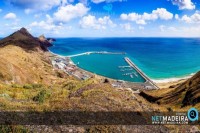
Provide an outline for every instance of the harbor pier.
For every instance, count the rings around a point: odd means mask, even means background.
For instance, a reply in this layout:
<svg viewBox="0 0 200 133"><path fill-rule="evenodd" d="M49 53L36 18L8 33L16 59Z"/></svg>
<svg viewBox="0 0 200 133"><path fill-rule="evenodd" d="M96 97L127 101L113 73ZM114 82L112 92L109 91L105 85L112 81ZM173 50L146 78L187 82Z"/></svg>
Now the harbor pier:
<svg viewBox="0 0 200 133"><path fill-rule="evenodd" d="M159 88L147 75L143 72L141 72L143 71L139 69L128 57L126 57L124 58L126 62L138 72L146 81L146 83L148 83L152 85L155 89L159 89Z"/></svg>
<svg viewBox="0 0 200 133"><path fill-rule="evenodd" d="M72 55L66 57L74 57L84 55L97 54L112 54L110 55L115 54L117 55L118 54L124 55L127 53L123 52L114 52L100 51L94 51L92 52L87 52L73 55Z"/></svg>

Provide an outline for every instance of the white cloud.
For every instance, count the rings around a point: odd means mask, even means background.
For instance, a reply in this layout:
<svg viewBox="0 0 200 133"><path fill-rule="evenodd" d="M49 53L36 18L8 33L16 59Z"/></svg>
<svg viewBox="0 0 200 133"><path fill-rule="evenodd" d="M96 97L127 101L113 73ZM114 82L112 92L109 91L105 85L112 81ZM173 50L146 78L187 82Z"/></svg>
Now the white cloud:
<svg viewBox="0 0 200 133"><path fill-rule="evenodd" d="M193 15L189 16L187 15L183 15L185 16L179 17L177 14L175 17L176 19L182 21L186 23L200 23L200 12L198 11L196 11Z"/></svg>
<svg viewBox="0 0 200 133"><path fill-rule="evenodd" d="M25 9L24 12L27 14L31 13L33 10L29 9Z"/></svg>
<svg viewBox="0 0 200 133"><path fill-rule="evenodd" d="M169 20L173 18L173 14L169 12L164 8L157 8L157 9L152 11L152 13L148 14L150 13L144 13L141 15L137 13L121 14L120 18L123 20L127 20L136 22L136 24L138 24L145 25L146 23L146 21L161 19L162 20Z"/></svg>
<svg viewBox="0 0 200 133"><path fill-rule="evenodd" d="M139 26L140 31L141 30L144 30L144 27L143 26Z"/></svg>
<svg viewBox="0 0 200 133"><path fill-rule="evenodd" d="M60 23L57 25L55 25L52 18L47 14L46 17L46 21L42 21L38 22L36 21L30 24L30 27L35 27L46 30L51 31L57 31L63 28L63 24L61 23Z"/></svg>
<svg viewBox="0 0 200 133"><path fill-rule="evenodd" d="M161 32L164 32L165 31L165 27L167 26L163 25L160 25L159 28Z"/></svg>
<svg viewBox="0 0 200 133"><path fill-rule="evenodd" d="M130 23L125 23L127 24L121 24L120 26L128 32L133 32L134 30L134 29L131 25Z"/></svg>
<svg viewBox="0 0 200 133"><path fill-rule="evenodd" d="M92 2L97 4L103 2L107 1L105 0L91 0Z"/></svg>
<svg viewBox="0 0 200 133"><path fill-rule="evenodd" d="M199 36L200 31L200 27L199 25L197 26L181 26L179 27L175 26L177 27L169 26L170 27L162 25L160 27L159 25L160 32L157 34L160 36L175 37L199 37L200 35Z"/></svg>
<svg viewBox="0 0 200 133"><path fill-rule="evenodd" d="M52 9L54 7L68 4L69 3L74 2L71 0L7 0L11 5L24 9L25 13L30 13L36 11L42 11L40 10L44 11Z"/></svg>
<svg viewBox="0 0 200 133"><path fill-rule="evenodd" d="M172 0L172 2L173 4L178 6L180 10L186 9L191 10L195 9L195 7L194 3L190 0Z"/></svg>
<svg viewBox="0 0 200 133"><path fill-rule="evenodd" d="M146 21L142 19L138 20L137 19L136 24L146 25Z"/></svg>
<svg viewBox="0 0 200 133"><path fill-rule="evenodd" d="M111 2L118 2L116 1L121 2L125 1L123 0L91 0L92 2L98 4L99 3L106 2L110 3Z"/></svg>
<svg viewBox="0 0 200 133"><path fill-rule="evenodd" d="M179 15L177 14L175 14L175 19L179 19Z"/></svg>
<svg viewBox="0 0 200 133"><path fill-rule="evenodd" d="M155 19L155 17L153 17L153 16L157 16L159 18L163 20L168 20L173 18L173 14L169 12L164 8L157 8L157 10L153 10L152 12L152 17Z"/></svg>
<svg viewBox="0 0 200 133"><path fill-rule="evenodd" d="M106 29L107 27L108 26L113 27L117 26L111 21L110 17L106 16L102 17L103 18L98 18L98 20L95 16L89 15L87 16L86 16L81 19L79 23L81 28L90 28L99 30L100 29Z"/></svg>
<svg viewBox="0 0 200 133"><path fill-rule="evenodd" d="M168 30L173 31L177 31L177 28L176 28L172 26L168 28Z"/></svg>
<svg viewBox="0 0 200 133"><path fill-rule="evenodd" d="M81 17L87 14L87 13L90 9L85 6L85 5L81 3L77 3L79 4L73 5L69 4L71 5L61 6L58 10L58 11L54 13L54 20L60 22L67 22L71 20L76 18Z"/></svg>
<svg viewBox="0 0 200 133"><path fill-rule="evenodd" d="M5 19L9 19L7 20L11 19L9 20L13 19L16 19L17 18L16 14L12 13L9 13L5 15L4 18Z"/></svg>
<svg viewBox="0 0 200 133"><path fill-rule="evenodd" d="M39 18L44 14L40 13L37 13L39 14L35 14L34 17L35 18Z"/></svg>

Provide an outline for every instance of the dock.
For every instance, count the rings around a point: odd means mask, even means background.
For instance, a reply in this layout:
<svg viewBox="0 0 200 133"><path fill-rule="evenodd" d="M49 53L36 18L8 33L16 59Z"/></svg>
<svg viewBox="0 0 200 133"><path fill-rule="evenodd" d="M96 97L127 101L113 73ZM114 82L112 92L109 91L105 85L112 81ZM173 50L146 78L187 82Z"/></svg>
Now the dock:
<svg viewBox="0 0 200 133"><path fill-rule="evenodd" d="M130 68L132 66L119 66L119 68Z"/></svg>
<svg viewBox="0 0 200 133"><path fill-rule="evenodd" d="M147 76L144 72L141 72L143 71L139 69L128 57L126 57L124 58L126 62L138 72L146 81L147 82L151 84L151 85L157 89L161 89Z"/></svg>
<svg viewBox="0 0 200 133"><path fill-rule="evenodd" d="M117 54L115 55L119 54L124 55L127 53L123 52L114 52L100 51L95 51L91 52L87 52L73 55L66 56L69 57L74 57L84 55L97 54L112 54L110 55L115 54L113 55Z"/></svg>

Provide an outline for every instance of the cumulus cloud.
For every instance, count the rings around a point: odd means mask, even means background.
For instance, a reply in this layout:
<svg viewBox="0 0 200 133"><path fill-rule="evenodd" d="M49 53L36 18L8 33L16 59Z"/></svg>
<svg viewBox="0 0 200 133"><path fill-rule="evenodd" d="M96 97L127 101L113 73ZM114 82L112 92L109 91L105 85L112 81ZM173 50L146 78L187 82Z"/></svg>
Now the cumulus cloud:
<svg viewBox="0 0 200 133"><path fill-rule="evenodd" d="M95 16L89 15L87 16L86 16L81 19L79 23L81 28L90 28L98 30L101 29L106 29L107 26L113 27L117 26L111 21L110 17L106 16L102 17L103 18L98 18L98 20Z"/></svg>
<svg viewBox="0 0 200 133"><path fill-rule="evenodd" d="M47 14L46 16L46 20L44 21L37 22L37 21L31 23L30 26L31 27L35 27L50 31L57 31L63 28L63 24L62 23L56 24L58 25L54 24L54 23L52 18Z"/></svg>
<svg viewBox="0 0 200 133"><path fill-rule="evenodd" d="M176 37L199 37L200 30L200 26L199 25L197 26L183 26L177 27L161 25L162 26L159 26L160 31L159 34L161 36Z"/></svg>
<svg viewBox="0 0 200 133"><path fill-rule="evenodd" d="M29 13L35 11L41 11L41 10L43 11L52 9L54 7L67 4L68 3L73 2L70 0L7 0L8 2L9 3L14 6L21 8L25 10L25 13Z"/></svg>
<svg viewBox="0 0 200 133"><path fill-rule="evenodd" d="M91 0L92 2L97 4L103 2L107 1L105 0Z"/></svg>
<svg viewBox="0 0 200 133"><path fill-rule="evenodd" d="M68 4L70 5L62 6L60 7L57 12L54 13L54 17L55 21L62 22L67 22L71 20L76 18L81 17L87 14L87 13L90 9L85 6L84 4L80 3L79 3L75 5Z"/></svg>
<svg viewBox="0 0 200 133"><path fill-rule="evenodd" d="M114 2L118 2L116 1L121 2L125 0L91 0L92 2L98 4L98 3L107 2L107 3Z"/></svg>
<svg viewBox="0 0 200 133"><path fill-rule="evenodd" d="M185 15L181 17L178 17L180 16L176 14L175 17L176 19L182 21L186 23L200 23L200 12L198 11L197 11L192 15L191 16Z"/></svg>
<svg viewBox="0 0 200 133"><path fill-rule="evenodd" d="M133 32L134 30L134 29L131 25L130 23L125 23L127 24L121 24L120 26L124 29L129 32Z"/></svg>
<svg viewBox="0 0 200 133"><path fill-rule="evenodd" d="M164 8L157 8L157 9L152 11L152 13L146 13L140 14L136 13L122 14L121 13L120 18L123 20L127 20L136 22L136 24L146 25L144 24L148 23L146 21L161 19L162 20L169 20L173 18L173 14L169 12Z"/></svg>
<svg viewBox="0 0 200 133"><path fill-rule="evenodd" d="M165 27L167 26L163 25L160 25L159 28L161 32L164 32L165 31Z"/></svg>
<svg viewBox="0 0 200 133"><path fill-rule="evenodd" d="M6 14L4 17L4 19L9 19L7 20L16 19L17 18L16 14L15 14L11 12L11 13Z"/></svg>
<svg viewBox="0 0 200 133"><path fill-rule="evenodd" d="M194 3L190 0L172 0L172 2L173 4L178 6L180 10L187 9L187 10L191 10L195 9L195 7Z"/></svg>
<svg viewBox="0 0 200 133"><path fill-rule="evenodd" d="M166 33L170 33L178 31L178 29L178 28L172 26L168 26L170 27L164 25L160 25L159 27L160 31ZM179 28L180 31L182 29L180 28Z"/></svg>
<svg viewBox="0 0 200 133"><path fill-rule="evenodd" d="M167 30L173 31L177 31L177 28L176 28L172 26L167 28L169 29Z"/></svg>
<svg viewBox="0 0 200 133"><path fill-rule="evenodd" d="M137 27L141 30L144 30L144 27L142 26Z"/></svg>

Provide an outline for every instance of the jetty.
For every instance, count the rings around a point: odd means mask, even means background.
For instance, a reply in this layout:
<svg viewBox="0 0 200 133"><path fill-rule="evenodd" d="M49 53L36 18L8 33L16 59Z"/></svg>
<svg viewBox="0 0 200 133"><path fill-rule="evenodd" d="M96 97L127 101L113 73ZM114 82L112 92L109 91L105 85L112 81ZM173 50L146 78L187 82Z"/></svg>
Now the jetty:
<svg viewBox="0 0 200 133"><path fill-rule="evenodd" d="M74 57L84 55L97 54L119 54L124 55L127 53L123 52L114 52L100 51L95 51L91 52L86 52L78 54L66 56L69 57Z"/></svg>
<svg viewBox="0 0 200 133"><path fill-rule="evenodd" d="M138 72L146 81L146 83L150 83L154 88L159 89L159 88L147 75L143 72L142 71L142 70L137 67L128 57L126 57L124 58L126 62Z"/></svg>
<svg viewBox="0 0 200 133"><path fill-rule="evenodd" d="M119 66L119 68L130 68L132 66Z"/></svg>

